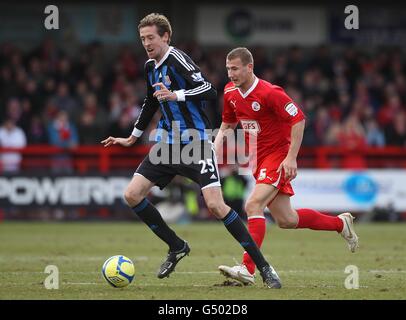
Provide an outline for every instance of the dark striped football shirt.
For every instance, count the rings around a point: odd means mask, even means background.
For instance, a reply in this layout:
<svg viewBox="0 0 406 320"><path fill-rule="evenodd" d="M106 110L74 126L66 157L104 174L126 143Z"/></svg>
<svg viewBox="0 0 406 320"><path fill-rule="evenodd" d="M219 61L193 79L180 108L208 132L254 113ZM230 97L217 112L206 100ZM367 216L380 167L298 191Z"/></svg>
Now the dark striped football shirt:
<svg viewBox="0 0 406 320"><path fill-rule="evenodd" d="M144 101L141 112L135 124L134 128L133 135L139 137L147 127L158 108L161 110L162 116L157 126L157 134L154 141L162 141L166 136L166 142L171 144L175 142L178 134L179 134L183 143L189 143L192 129L198 134L201 141L209 139L204 129L212 129L211 125L204 111L207 100L211 100L216 98L217 92L210 82L205 79L199 68L187 54L171 46L159 63L152 59L148 60L145 64L145 79L147 83L147 95ZM152 85L161 81L167 88L177 94L178 101L165 101L159 102L157 98L153 97L154 91L159 90L159 86L154 88ZM164 131L168 132L167 136Z"/></svg>

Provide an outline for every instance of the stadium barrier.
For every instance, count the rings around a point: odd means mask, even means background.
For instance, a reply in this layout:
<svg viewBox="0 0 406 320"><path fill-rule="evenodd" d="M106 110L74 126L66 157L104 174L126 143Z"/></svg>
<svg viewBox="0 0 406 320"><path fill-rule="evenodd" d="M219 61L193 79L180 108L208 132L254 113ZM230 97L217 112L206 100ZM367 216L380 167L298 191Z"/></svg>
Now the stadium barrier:
<svg viewBox="0 0 406 320"><path fill-rule="evenodd" d="M10 152L15 152L22 155L22 159L20 168L20 172L38 172L42 170L47 171L67 171L79 173L99 172L103 174L119 170L134 170L142 160L148 152L151 146L140 144L130 148L124 148L116 146L106 148L97 145L87 146L80 146L68 149L61 148L47 145L32 145L21 149L15 148L0 148L0 172L3 172L1 164L1 155ZM299 154L298 161L299 168L317 168L321 169L336 168L354 169L371 168L406 168L406 148L400 147L367 147L356 149L349 149L344 147L330 146L325 146L321 147L302 147Z"/></svg>
<svg viewBox="0 0 406 320"><path fill-rule="evenodd" d="M133 147L124 149L124 148L114 146L107 148L95 145L87 146L80 146L67 149L46 145L33 145L22 148L0 148L0 172L2 171L1 160L1 154L8 153L18 153L22 155L22 159L19 172L32 172L45 171L85 173L92 172L107 173L116 170L134 170L149 151L150 145L137 145Z"/></svg>

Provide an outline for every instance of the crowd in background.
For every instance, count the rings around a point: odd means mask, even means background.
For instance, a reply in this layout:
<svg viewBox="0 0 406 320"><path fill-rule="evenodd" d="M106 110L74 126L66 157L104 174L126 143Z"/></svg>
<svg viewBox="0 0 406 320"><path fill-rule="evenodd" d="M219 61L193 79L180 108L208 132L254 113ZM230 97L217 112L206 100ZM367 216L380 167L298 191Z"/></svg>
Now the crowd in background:
<svg viewBox="0 0 406 320"><path fill-rule="evenodd" d="M143 69L146 58L145 52L124 45L112 52L99 43L83 45L75 54L66 53L48 38L32 51L25 51L9 43L0 44L0 146L6 146L15 139L20 147L26 144L50 144L64 147L97 144L107 135L128 137L139 114L146 92ZM378 146L406 146L406 64L400 48L377 48L373 51L356 48L319 46L312 48L290 47L268 50L264 48L250 48L254 54L256 75L274 84L282 86L293 99L305 111L307 122L303 145L308 146L333 145L337 146L350 145L354 148L367 145ZM208 104L206 111L215 129L221 123L222 93L224 86L228 81L225 66L225 57L230 48L205 48L192 43L177 45L183 50L200 66L205 76L218 90L218 102ZM147 133L141 143L149 139Z"/></svg>
<svg viewBox="0 0 406 320"><path fill-rule="evenodd" d="M27 145L46 144L67 148L83 145L97 145L108 135L125 137L129 135L138 116L146 93L146 88L143 70L147 55L138 47L126 46L109 48L99 43L86 44L72 52L65 52L50 39L45 39L36 49L28 51L8 43L0 43L0 147L23 147ZM267 49L260 47L250 47L255 59L255 75L284 88L305 113L307 118L303 146L343 146L355 149L365 146L406 146L406 62L402 50L395 48L378 48L372 49L320 46L311 48L291 47ZM207 103L206 112L214 128L218 128L221 122L223 88L228 81L225 66L225 56L231 48L205 48L193 43L175 45L189 55L200 67L204 75L218 89L218 101ZM228 172L222 180L225 201L244 215L243 204L247 181L234 172ZM181 210L194 217L207 217L198 196L201 192L189 186L186 192L178 192L181 188L174 182L168 190L183 195ZM3 152L0 156L0 171L15 172L22 156L14 152ZM148 143L150 132L155 126L160 116L158 112L148 130L137 143ZM184 180L182 186L188 184Z"/></svg>

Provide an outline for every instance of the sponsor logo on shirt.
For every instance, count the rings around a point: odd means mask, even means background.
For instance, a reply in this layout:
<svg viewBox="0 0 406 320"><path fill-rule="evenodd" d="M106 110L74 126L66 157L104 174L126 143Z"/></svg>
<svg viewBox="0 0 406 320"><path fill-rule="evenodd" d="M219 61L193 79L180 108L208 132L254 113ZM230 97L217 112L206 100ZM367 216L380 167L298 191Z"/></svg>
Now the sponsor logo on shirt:
<svg viewBox="0 0 406 320"><path fill-rule="evenodd" d="M194 82L204 82L204 79L201 73L202 72L196 72L191 75L191 76Z"/></svg>
<svg viewBox="0 0 406 320"><path fill-rule="evenodd" d="M259 123L255 120L241 120L241 125L244 130L250 134L257 135L261 130Z"/></svg>
<svg viewBox="0 0 406 320"><path fill-rule="evenodd" d="M298 113L298 109L293 102L288 103L285 107L285 110L288 114L292 116L296 116Z"/></svg>

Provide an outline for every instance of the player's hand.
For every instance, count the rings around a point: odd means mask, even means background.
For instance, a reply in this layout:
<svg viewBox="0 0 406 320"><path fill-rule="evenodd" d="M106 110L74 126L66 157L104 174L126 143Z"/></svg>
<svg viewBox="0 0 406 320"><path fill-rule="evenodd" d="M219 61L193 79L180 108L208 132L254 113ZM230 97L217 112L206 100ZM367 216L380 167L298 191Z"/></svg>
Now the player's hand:
<svg viewBox="0 0 406 320"><path fill-rule="evenodd" d="M155 91L153 95L153 96L157 98L159 102L170 101L176 101L177 99L177 95L173 92L167 89L165 85L161 82L151 85L155 88L155 87L159 87L159 90Z"/></svg>
<svg viewBox="0 0 406 320"><path fill-rule="evenodd" d="M285 173L285 179L288 181L290 181L294 179L297 175L297 163L296 159L292 158L286 157L282 162L279 167L277 171L278 173L283 169Z"/></svg>
<svg viewBox="0 0 406 320"><path fill-rule="evenodd" d="M134 144L137 139L137 138L132 135L128 138L119 138L111 137L111 136L101 142L104 146L105 147L109 147L109 146L118 144L125 147L128 147Z"/></svg>

